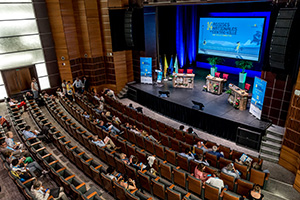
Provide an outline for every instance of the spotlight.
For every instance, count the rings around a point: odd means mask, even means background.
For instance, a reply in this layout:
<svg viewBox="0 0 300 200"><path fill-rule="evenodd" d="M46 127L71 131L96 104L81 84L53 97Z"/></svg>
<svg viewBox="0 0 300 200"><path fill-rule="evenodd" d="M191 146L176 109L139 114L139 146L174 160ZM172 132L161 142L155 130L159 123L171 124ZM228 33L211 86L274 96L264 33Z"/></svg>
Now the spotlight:
<svg viewBox="0 0 300 200"><path fill-rule="evenodd" d="M203 110L204 106L202 103L198 102L192 100L192 103L195 104L191 107L194 109L199 110Z"/></svg>
<svg viewBox="0 0 300 200"><path fill-rule="evenodd" d="M169 91L159 91L159 97L169 97L170 93Z"/></svg>

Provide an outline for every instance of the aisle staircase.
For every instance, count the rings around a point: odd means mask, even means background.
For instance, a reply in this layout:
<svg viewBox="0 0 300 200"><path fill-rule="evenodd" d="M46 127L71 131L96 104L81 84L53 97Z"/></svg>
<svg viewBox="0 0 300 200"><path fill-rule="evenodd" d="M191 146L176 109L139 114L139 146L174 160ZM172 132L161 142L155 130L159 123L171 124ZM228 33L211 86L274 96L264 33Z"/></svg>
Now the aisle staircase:
<svg viewBox="0 0 300 200"><path fill-rule="evenodd" d="M263 138L260 151L260 158L271 162L278 163L279 158L280 154L280 151L285 130L283 127L272 125L267 129L266 134Z"/></svg>
<svg viewBox="0 0 300 200"><path fill-rule="evenodd" d="M117 95L118 98L120 99L127 98L128 87L126 84L125 86Z"/></svg>

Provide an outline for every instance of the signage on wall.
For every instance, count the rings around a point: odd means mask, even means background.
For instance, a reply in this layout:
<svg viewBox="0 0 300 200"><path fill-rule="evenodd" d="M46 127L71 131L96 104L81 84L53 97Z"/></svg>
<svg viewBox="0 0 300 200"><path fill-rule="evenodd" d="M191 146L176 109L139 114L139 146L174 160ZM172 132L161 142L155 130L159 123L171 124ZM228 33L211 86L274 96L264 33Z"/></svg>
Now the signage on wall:
<svg viewBox="0 0 300 200"><path fill-rule="evenodd" d="M150 57L140 57L140 63L141 79L141 83L143 83L152 84L152 58Z"/></svg>
<svg viewBox="0 0 300 200"><path fill-rule="evenodd" d="M251 102L249 112L255 116L256 118L261 119L262 110L263 106L264 99L267 83L266 81L257 77L255 77L252 94Z"/></svg>

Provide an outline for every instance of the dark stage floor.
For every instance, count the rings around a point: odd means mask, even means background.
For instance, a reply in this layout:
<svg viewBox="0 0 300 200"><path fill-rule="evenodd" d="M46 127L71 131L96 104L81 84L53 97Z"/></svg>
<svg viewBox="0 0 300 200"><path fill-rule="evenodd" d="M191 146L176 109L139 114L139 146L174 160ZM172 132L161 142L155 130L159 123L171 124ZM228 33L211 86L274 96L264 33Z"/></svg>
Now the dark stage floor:
<svg viewBox="0 0 300 200"><path fill-rule="evenodd" d="M171 81L164 82L162 88L156 85L140 84L133 84L129 86L131 87L153 95L158 97L158 91L162 90L166 90L170 91L170 98L164 98L164 100L169 101L190 108L193 106L192 100L203 103L205 107L204 107L203 111L198 111L205 113L232 121L236 122L263 130L266 130L270 124L269 122L261 121L257 119L249 113L249 109L242 111L236 109L231 105L227 102L228 96L225 91L220 95L212 94L208 92L202 91L203 86L206 80L205 78L209 71L204 69L198 69L194 69L195 75L196 73L195 80L194 89L173 88ZM238 75L230 75L229 78L228 83L232 83L238 85ZM247 83L253 84L253 79L247 78ZM238 86L243 87L243 84Z"/></svg>

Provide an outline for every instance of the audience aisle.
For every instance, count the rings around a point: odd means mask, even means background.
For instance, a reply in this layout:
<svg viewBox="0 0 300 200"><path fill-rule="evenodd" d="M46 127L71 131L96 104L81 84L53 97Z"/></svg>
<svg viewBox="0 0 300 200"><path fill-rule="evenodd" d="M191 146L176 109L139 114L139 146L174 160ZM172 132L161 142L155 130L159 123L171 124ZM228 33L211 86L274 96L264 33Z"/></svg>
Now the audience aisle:
<svg viewBox="0 0 300 200"><path fill-rule="evenodd" d="M71 172L77 176L80 180L86 183L89 188L91 187L95 187L97 189L102 193L101 198L106 200L114 199L112 196L105 191L92 180L87 176L79 169L67 158L52 144L50 144L49 147L52 152L55 156L59 156L60 161L69 168ZM57 122L48 111L46 107L40 107L46 118L48 118L55 127L65 135L68 136L69 139L72 143L73 144L75 144L82 149L84 149L87 155L91 157L95 158L96 161L101 164L105 164L99 159L96 159L88 150L82 147L82 145L73 138L70 135L69 137L68 134ZM34 123L33 120L32 123Z"/></svg>
<svg viewBox="0 0 300 200"><path fill-rule="evenodd" d="M268 169L270 172L270 176L269 183L267 189L264 193L266 193L265 199L279 200L282 199L296 200L300 199L300 194L293 188L292 184L294 183L295 175L291 172L279 165L264 160L263 165L263 169ZM194 131L196 132L198 136L204 139L209 140L218 144L222 144L231 148L251 155L258 156L258 152L247 149L243 147L239 146L232 142L207 133L193 127ZM168 125L173 127L178 128L182 123L162 115L151 110L129 99L125 98L126 99L119 99L119 101L125 105L132 103L134 107L143 107L143 113L148 116L155 119L160 121ZM185 129L190 127L184 123Z"/></svg>

